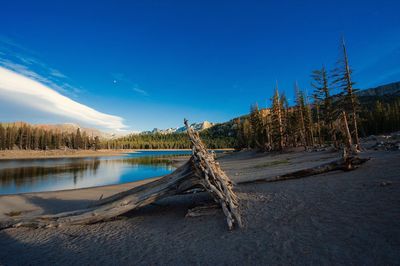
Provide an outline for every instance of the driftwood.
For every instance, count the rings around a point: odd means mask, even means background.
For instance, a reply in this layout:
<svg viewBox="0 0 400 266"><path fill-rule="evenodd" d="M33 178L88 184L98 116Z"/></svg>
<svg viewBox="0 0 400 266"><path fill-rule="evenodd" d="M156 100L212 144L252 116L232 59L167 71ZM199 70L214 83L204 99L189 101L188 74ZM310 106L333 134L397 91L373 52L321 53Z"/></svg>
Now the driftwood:
<svg viewBox="0 0 400 266"><path fill-rule="evenodd" d="M185 217L189 217L187 218L194 217L198 217L205 216L214 215L220 210L220 206L215 204L213 204L211 205L199 206L189 209Z"/></svg>
<svg viewBox="0 0 400 266"><path fill-rule="evenodd" d="M283 175L272 177L240 182L237 184L243 184L261 182L274 182L307 177L333 171L340 171L338 170L347 171L354 170L357 166L362 164L371 159L369 158L347 157L346 159L342 158L311 168L304 169L288 173ZM351 167L348 166L351 165Z"/></svg>
<svg viewBox="0 0 400 266"><path fill-rule="evenodd" d="M91 224L99 222L111 220L123 214L161 199L169 196L183 193L198 188L202 188L209 192L213 198L221 207L225 215L229 229L231 229L236 225L241 228L242 224L238 209L238 199L232 189L232 183L216 161L214 154L209 152L200 139L198 133L193 131L189 126L187 120L184 120L192 146L192 155L188 162L178 168L172 173L152 182L131 189L100 200L95 204L85 209L57 214L18 219L13 219L0 224L1 229L12 227L19 227L23 226L36 228Z"/></svg>

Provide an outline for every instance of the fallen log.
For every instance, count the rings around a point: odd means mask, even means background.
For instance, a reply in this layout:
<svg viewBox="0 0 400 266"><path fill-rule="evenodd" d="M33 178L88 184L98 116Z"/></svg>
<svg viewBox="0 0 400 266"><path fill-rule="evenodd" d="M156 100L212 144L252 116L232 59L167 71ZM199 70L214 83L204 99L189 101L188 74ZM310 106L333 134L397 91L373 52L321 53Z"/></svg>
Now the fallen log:
<svg viewBox="0 0 400 266"><path fill-rule="evenodd" d="M111 220L123 214L161 199L170 196L183 193L198 188L202 188L209 192L213 198L221 207L225 215L228 226L230 230L236 225L241 228L242 224L238 208L238 199L233 190L231 181L215 160L214 155L208 151L202 142L197 132L194 132L189 126L187 120L184 121L192 146L192 156L184 165L178 168L172 173L152 182L145 184L100 200L91 206L85 209L70 212L66 212L53 215L45 215L20 219L14 218L0 224L0 229L12 227L26 227L41 228L56 227L68 225L82 225Z"/></svg>
<svg viewBox="0 0 400 266"><path fill-rule="evenodd" d="M345 158L341 158L315 167L299 170L282 175L273 177L263 178L247 181L238 182L237 184L244 184L260 182L274 182L307 177L333 171L348 171L356 169L357 166L362 164L371 159L370 158L349 157ZM349 168L349 164L352 166Z"/></svg>

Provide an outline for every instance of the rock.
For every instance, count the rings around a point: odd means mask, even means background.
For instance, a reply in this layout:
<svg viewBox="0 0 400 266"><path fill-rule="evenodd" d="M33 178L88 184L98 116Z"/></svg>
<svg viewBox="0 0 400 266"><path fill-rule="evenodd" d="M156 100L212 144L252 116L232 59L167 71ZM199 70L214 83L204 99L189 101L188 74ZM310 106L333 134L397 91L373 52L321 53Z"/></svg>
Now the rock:
<svg viewBox="0 0 400 266"><path fill-rule="evenodd" d="M380 183L380 186L387 186L392 185L392 182L390 181L384 181Z"/></svg>
<svg viewBox="0 0 400 266"><path fill-rule="evenodd" d="M367 137L366 136L365 141L377 141L377 137L375 135L371 135Z"/></svg>

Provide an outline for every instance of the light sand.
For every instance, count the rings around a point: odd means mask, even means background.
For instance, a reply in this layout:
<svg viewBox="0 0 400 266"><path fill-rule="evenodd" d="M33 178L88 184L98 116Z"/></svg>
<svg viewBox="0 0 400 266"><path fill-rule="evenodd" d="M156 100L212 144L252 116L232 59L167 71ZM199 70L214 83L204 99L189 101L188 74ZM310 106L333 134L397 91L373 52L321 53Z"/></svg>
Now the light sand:
<svg viewBox="0 0 400 266"><path fill-rule="evenodd" d="M138 149L120 149L110 150L106 149L102 150L75 150L71 149L63 150L48 150L47 151L41 150L0 150L0 160L23 159L36 159L59 158L86 157L111 156L119 156L127 153L131 153L141 151L188 151L191 149L148 149L144 150ZM223 151L233 151L233 149L217 149Z"/></svg>
<svg viewBox="0 0 400 266"><path fill-rule="evenodd" d="M157 203L132 212L114 221L85 226L74 226L51 229L8 229L0 232L0 262L6 265L111 265L115 264L136 265L235 264L265 265L270 264L330 264L392 265L400 263L400 152L375 151L366 153L373 158L354 172L334 172L306 178L272 183L261 182L234 186L240 199L240 207L245 228L229 232L222 213L196 218L185 218L186 210L201 203L210 202L210 197L205 193L175 196L162 200ZM336 155L328 152L304 152L269 155L250 152L242 152L222 157L220 161L223 168L235 182L265 178L332 160ZM39 193L0 197L0 213L6 212L22 210L21 216L36 213L53 213L81 208L96 200L101 194L108 196L138 184L131 183L122 185L59 192Z"/></svg>
<svg viewBox="0 0 400 266"><path fill-rule="evenodd" d="M97 187L48 192L27 193L15 195L0 195L0 220L9 218L12 213L20 213L24 216L34 216L40 214L49 214L62 212L85 208L91 203L102 197L104 198L125 190L153 181L158 178L152 178L150 179L117 185L101 186Z"/></svg>

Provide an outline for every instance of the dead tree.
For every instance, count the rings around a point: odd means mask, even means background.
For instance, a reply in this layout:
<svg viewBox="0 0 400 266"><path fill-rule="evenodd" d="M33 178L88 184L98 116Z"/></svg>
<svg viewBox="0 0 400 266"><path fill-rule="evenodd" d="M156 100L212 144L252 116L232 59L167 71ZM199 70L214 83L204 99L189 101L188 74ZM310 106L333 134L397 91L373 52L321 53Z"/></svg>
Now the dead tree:
<svg viewBox="0 0 400 266"><path fill-rule="evenodd" d="M351 79L351 71L349 66L349 62L346 48L344 38L342 40L343 55L344 57L345 74L344 76L346 83L348 97L350 98L352 115L352 120L354 129L354 133L355 143L357 145L356 149L360 149L360 142L358 132L357 118L356 103L355 95L354 94L352 84L353 86L353 83Z"/></svg>
<svg viewBox="0 0 400 266"><path fill-rule="evenodd" d="M282 181L307 177L325 173L333 171L350 171L355 169L369 160L371 158L358 158L358 151L353 144L347 120L346 112L342 111L342 119L338 118L337 122L341 124L341 130L344 136L344 143L342 157L333 161L319 165L315 167L303 169L296 171L283 174L283 175L265 178L254 179L246 181L239 182L238 184L242 184L260 182L271 182Z"/></svg>
<svg viewBox="0 0 400 266"><path fill-rule="evenodd" d="M345 138L344 142L343 153L343 159L348 170L352 169L353 166L352 166L350 158L351 157L357 154L357 147L354 147L352 140L351 134L349 128L347 117L347 115L345 111L342 112L343 129Z"/></svg>
<svg viewBox="0 0 400 266"><path fill-rule="evenodd" d="M232 182L220 167L218 162L215 161L214 154L208 151L197 133L189 127L187 120L184 121L192 146L192 156L185 164L178 168L172 173L159 179L117 194L107 198L100 200L95 204L85 209L70 212L66 212L53 215L45 215L34 217L15 219L9 220L0 224L1 229L21 226L37 228L56 227L70 225L83 225L96 223L111 220L123 214L166 197L186 192L196 188L202 188L208 192L217 203L221 206L226 218L229 229L233 229L235 225L241 227L242 223L238 208L239 204L238 199L232 188Z"/></svg>
<svg viewBox="0 0 400 266"><path fill-rule="evenodd" d="M357 90L353 88L354 83L351 76L352 74L352 70L349 64L349 60L345 43L343 37L342 40L341 46L342 52L342 58L338 62L338 66L333 72L333 77L335 78L333 82L342 92L339 94L341 95L339 103L342 109L346 111L349 118L351 118L351 128L354 133L353 138L357 151L361 149L359 136L358 133L358 125L357 120L358 106L359 104L355 93Z"/></svg>

